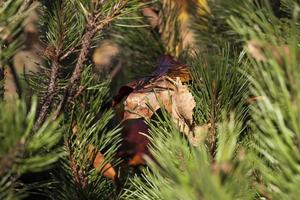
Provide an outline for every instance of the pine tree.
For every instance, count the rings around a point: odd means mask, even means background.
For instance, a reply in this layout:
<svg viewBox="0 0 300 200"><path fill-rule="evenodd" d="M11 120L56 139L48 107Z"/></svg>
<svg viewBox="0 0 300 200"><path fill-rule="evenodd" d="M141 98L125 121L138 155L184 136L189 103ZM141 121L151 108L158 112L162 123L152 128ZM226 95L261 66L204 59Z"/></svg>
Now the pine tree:
<svg viewBox="0 0 300 200"><path fill-rule="evenodd" d="M31 1L0 1L0 195L0 199L137 199L179 199L298 199L299 171L300 95L299 24L300 2L293 0L270 1L264 0L175 0L148 1L128 0L93 1L87 0L51 0ZM14 79L17 85L20 80L25 83L19 84L19 99L9 102L3 100L5 69L14 67L11 61L16 52L22 48L24 41L22 26L27 15L35 8L40 9L40 32L44 48L42 54L45 64L39 70ZM120 121L118 115L126 113L131 95L137 93L137 115L147 111L147 115L141 115L141 119L149 132L139 134L144 136L144 142L132 137L143 145L149 140L148 151L142 152L144 165L133 166L120 151L133 151L134 147L124 145L128 139L125 134L127 117ZM104 73L96 74L93 69L92 54L96 46L106 38L117 44L120 51L117 59L122 63L125 77L112 79ZM186 106L179 107L176 95L184 89L186 95L193 98L181 100ZM160 99L160 91L168 91L168 99ZM188 107L192 107L192 119L186 117ZM154 94L156 100L146 100L150 94ZM118 95L113 97L115 89L121 87ZM119 109L125 99L125 112ZM134 81L122 87L124 80ZM169 58L155 63L161 56ZM153 101L159 105L159 109L153 107ZM140 129L138 122L133 128ZM142 102L148 106L142 108ZM139 89L145 87L147 92Z"/></svg>

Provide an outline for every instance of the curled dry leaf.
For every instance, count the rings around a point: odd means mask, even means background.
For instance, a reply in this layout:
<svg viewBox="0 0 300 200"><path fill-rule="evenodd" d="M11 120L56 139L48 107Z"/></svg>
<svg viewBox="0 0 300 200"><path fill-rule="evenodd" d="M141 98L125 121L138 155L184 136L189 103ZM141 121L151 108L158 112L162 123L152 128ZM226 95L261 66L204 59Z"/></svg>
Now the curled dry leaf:
<svg viewBox="0 0 300 200"><path fill-rule="evenodd" d="M192 126L193 122L193 109L195 108L196 104L194 98L185 84L184 86L178 77L175 83L174 81L175 90L174 93L172 97L174 99L172 102L172 110L171 115L174 121L178 121L180 126L180 127L185 134L190 135L190 130L188 129Z"/></svg>
<svg viewBox="0 0 300 200"><path fill-rule="evenodd" d="M163 56L159 61L155 71L149 76L138 79L122 87L117 95L113 99L110 107L115 107L127 96L126 100L124 102L124 109L122 122L124 127L122 132L123 140L121 148L119 149L118 156L129 159L128 165L136 165L145 164L144 155L151 156L148 150L149 139L144 135L148 133L148 128L143 119L150 119L157 110L163 106L170 115L172 120L179 126L180 131L184 133L192 145L197 146L205 139L206 133L210 127L210 125L204 125L200 127L194 127L193 116L193 111L196 105L194 98L186 84L191 78L187 66L173 59L169 56Z"/></svg>
<svg viewBox="0 0 300 200"><path fill-rule="evenodd" d="M187 85L183 85L179 75L174 78L168 77L169 73L162 66L157 69L165 75L159 76L159 75L149 80L147 84L137 88L132 91L127 98L124 103L124 120L141 118L150 119L155 112L163 106L170 113L172 118L179 126L181 131L188 135L190 134L193 121L193 110L196 104L194 98L190 92Z"/></svg>
<svg viewBox="0 0 300 200"><path fill-rule="evenodd" d="M170 96L174 93L174 86L166 77L162 77L157 79L149 84L139 89L134 90L127 98L124 103L124 120L130 119L134 119L143 118L150 119L154 112L160 108L160 104L163 104L167 110L171 110L171 100Z"/></svg>

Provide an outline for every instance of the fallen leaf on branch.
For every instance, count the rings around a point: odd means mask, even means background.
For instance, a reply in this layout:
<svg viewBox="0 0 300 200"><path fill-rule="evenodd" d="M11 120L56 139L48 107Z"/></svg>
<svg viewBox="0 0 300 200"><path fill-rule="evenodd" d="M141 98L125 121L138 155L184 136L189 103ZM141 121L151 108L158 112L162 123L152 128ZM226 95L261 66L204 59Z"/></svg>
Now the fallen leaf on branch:
<svg viewBox="0 0 300 200"><path fill-rule="evenodd" d="M167 76L175 80L178 76L183 83L190 81L191 79L187 66L179 62L174 60L171 56L162 56L159 61L157 66L155 70L150 76L141 78L133 81L124 86L121 87L118 93L113 99L112 104L111 106L114 107L119 103L123 100L122 99L129 95L129 94L135 90L138 90L144 88L148 88L149 90L149 85L154 82L158 79L164 76L166 77Z"/></svg>
<svg viewBox="0 0 300 200"><path fill-rule="evenodd" d="M121 151L120 155L130 155L130 164L145 164L142 158L144 154L149 155L147 151L147 146L149 142L147 137L139 133L148 133L147 127L143 121L143 119L150 119L156 111L163 107L170 114L171 118L178 126L180 131L184 133L192 144L193 145L197 146L201 140L199 134L195 134L193 124L193 111L196 105L194 98L186 84L183 84L190 80L190 75L187 66L181 63L176 61L169 56L163 56L160 60L154 72L148 77L144 77L134 81L121 88L118 94L114 99L111 106L115 106L122 101L125 96L128 96L124 102L124 107L123 122L125 123L123 136L125 148ZM133 120L133 124L129 125L125 122Z"/></svg>
<svg viewBox="0 0 300 200"><path fill-rule="evenodd" d="M129 165L133 166L145 164L144 155L151 156L148 150L149 139L146 135L148 132L148 128L143 119L150 119L156 110L157 111L162 106L170 113L173 120L179 127L181 131L192 139L193 135L191 132L193 121L193 110L195 106L195 101L192 95L189 91L188 86L183 84L191 80L190 74L187 66L175 60L169 56L163 56L159 61L154 72L150 76L137 79L122 87L119 92L113 99L111 106L115 107L127 96L126 100L124 102L124 109L122 121L123 128L122 135L123 140L122 145L118 152L118 156L128 160Z"/></svg>
<svg viewBox="0 0 300 200"><path fill-rule="evenodd" d="M128 96L124 103L124 115L123 120L143 118L146 119L150 119L154 113L163 106L170 114L175 123L179 125L180 130L188 136L190 134L193 121L193 110L196 104L194 98L190 92L187 85L183 85L182 80L185 81L189 75L187 67L173 60L169 57L161 59L151 79L143 82L136 82L133 84L132 91Z"/></svg>

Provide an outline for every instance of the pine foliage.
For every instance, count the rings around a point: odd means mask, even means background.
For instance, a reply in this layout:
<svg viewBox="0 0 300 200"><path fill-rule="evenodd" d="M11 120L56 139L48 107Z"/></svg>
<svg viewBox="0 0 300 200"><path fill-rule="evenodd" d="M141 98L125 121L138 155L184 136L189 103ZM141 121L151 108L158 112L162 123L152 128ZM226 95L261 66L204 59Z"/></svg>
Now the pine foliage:
<svg viewBox="0 0 300 200"><path fill-rule="evenodd" d="M109 199L118 196L114 182L103 176L108 167L105 167L109 162L112 167L119 163L119 160L114 158L116 151L120 143L119 127L109 129L108 124L113 116L112 111L104 112L100 112L105 102L108 92L108 82L101 83L97 77L92 72L90 66L83 74L82 84L86 87L83 95L76 99L72 108L71 114L65 124L65 142L64 146L65 156L61 158L59 169L54 174L53 181L54 179L53 191L50 191L51 199ZM93 159L99 151L105 157L97 168L93 167ZM92 147L96 149L91 151Z"/></svg>
<svg viewBox="0 0 300 200"><path fill-rule="evenodd" d="M62 148L57 145L62 137L62 129L59 128L60 121L58 119L56 122L52 123L50 119L46 121L40 129L35 133L32 131L36 113L37 105L37 100L35 97L30 110L26 109L25 103L21 100L14 103L14 104L2 102L0 107L1 113L5 113L0 115L0 122L1 154L0 152L1 164L0 173L1 191L0 193L1 199L18 199L26 194L23 192L30 189L18 182L18 178L23 174L30 172L38 172L50 168L52 164L58 160L63 154Z"/></svg>
<svg viewBox="0 0 300 200"><path fill-rule="evenodd" d="M41 39L45 47L43 55L47 63L37 72L25 76L34 95L29 102L22 97L14 102L0 101L0 199L24 199L38 194L38 198L55 199L139 199L143 200L220 199L299 199L300 108L299 27L300 2L293 0L270 1L264 0L244 0L173 1L165 0L141 4L139 0L103 1L77 0L41 0ZM182 132L180 126L163 107L150 119L145 120L150 132L144 134L150 141L149 154L145 155L146 165L133 168L117 155L122 142L122 124L116 123L115 113L111 106L111 80L104 76L95 74L91 60L92 49L105 38L113 39L119 46L121 53L119 58L127 71L128 79L144 76L148 78L159 55L171 53L178 60L188 65L192 79L185 82L197 103L193 113L192 133L199 139L196 145ZM0 3L0 73L11 62L11 58L22 45L22 30L20 25L31 8L22 1L8 0ZM189 28L193 37L193 54L186 54L190 49L184 48L180 40L182 20L190 21ZM145 6L160 9L158 27L151 27L139 8ZM38 172L47 176L40 181L23 182L27 174L35 176Z"/></svg>
<svg viewBox="0 0 300 200"><path fill-rule="evenodd" d="M223 41L207 41L209 46L198 58L191 58L192 62L196 102L198 102L195 115L197 122L204 125L208 123L214 106L218 108L216 120L216 152L211 152L209 146L202 144L198 149L191 148L176 128L167 118L168 114L164 112L164 118L158 122L154 121L149 125L152 142L151 151L155 162L149 161L150 171L146 170L143 177L132 179L135 188L124 193L125 199L255 199L259 198L276 199L297 199L299 195L297 191L299 168L297 155L299 154L298 135L299 113L297 109L298 96L297 83L299 73L298 6L296 2L282 2L282 17L276 16L268 2L250 1L238 2L224 1L218 5L214 0L211 11L227 4L225 12L215 13L220 24L209 24L217 29L204 29L195 27L199 35L199 44L203 46L206 42L201 37L211 36L211 30L226 37ZM221 57L215 50L218 46L227 49L227 53ZM208 24L215 16L204 16L212 19L205 20ZM228 41L232 47L228 48L224 41ZM229 40L233 35L238 42ZM247 57L242 44L249 53ZM255 53L251 48L254 44ZM240 56L235 53L240 51ZM221 36L215 39L225 38ZM212 94L217 95L214 99Z"/></svg>

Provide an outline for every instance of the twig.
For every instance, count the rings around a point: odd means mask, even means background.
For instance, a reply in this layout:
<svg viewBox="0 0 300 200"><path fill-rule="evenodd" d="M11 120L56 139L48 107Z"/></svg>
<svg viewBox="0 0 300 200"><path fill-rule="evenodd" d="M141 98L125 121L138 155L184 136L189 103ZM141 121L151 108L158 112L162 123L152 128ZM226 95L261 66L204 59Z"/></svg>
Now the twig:
<svg viewBox="0 0 300 200"><path fill-rule="evenodd" d="M34 126L34 131L36 131L41 125L44 121L48 113L48 111L52 103L55 96L56 84L58 78L59 70L59 66L60 66L57 60L54 60L52 64L51 71L49 86L48 85L47 91L44 96L43 98L43 102L44 102L42 106L37 119Z"/></svg>
<svg viewBox="0 0 300 200"><path fill-rule="evenodd" d="M82 169L80 169L75 158L70 139L69 141L67 141L65 146L67 150L69 153L69 165L71 169L72 176L77 184L83 189L88 185L88 178Z"/></svg>
<svg viewBox="0 0 300 200"><path fill-rule="evenodd" d="M69 50L62 56L61 56L59 60L62 61L75 51L76 47L75 45L74 47L73 47Z"/></svg>

